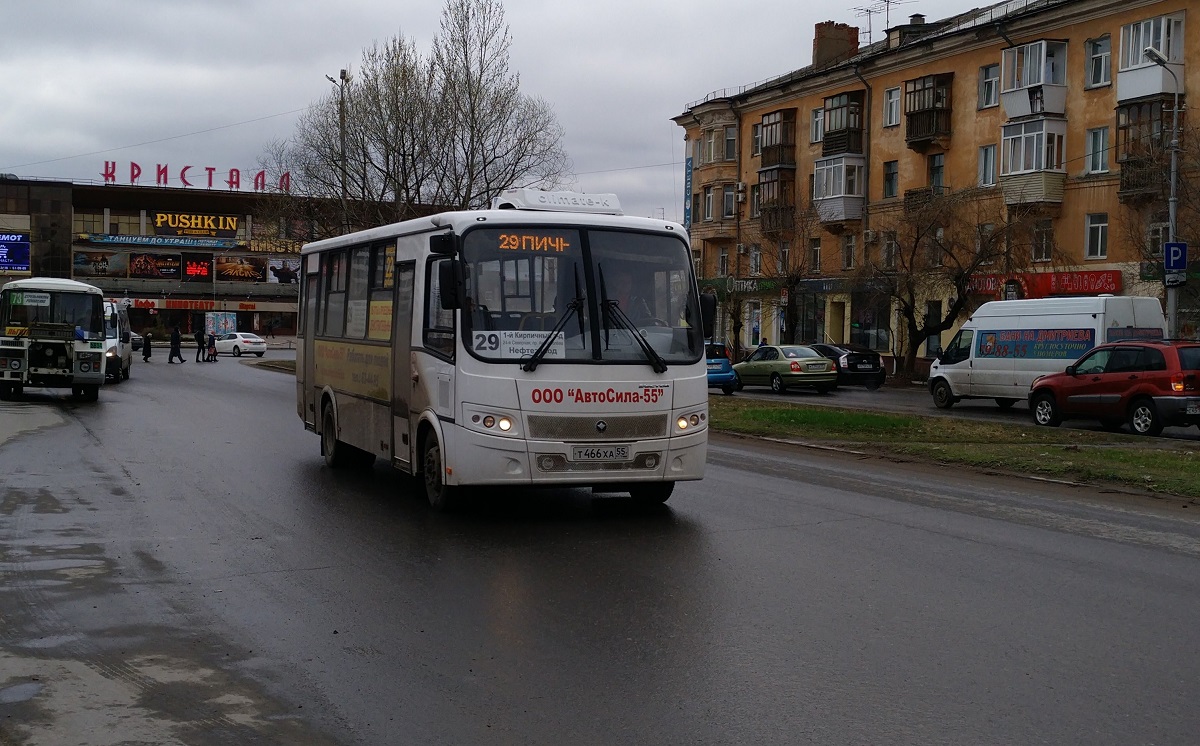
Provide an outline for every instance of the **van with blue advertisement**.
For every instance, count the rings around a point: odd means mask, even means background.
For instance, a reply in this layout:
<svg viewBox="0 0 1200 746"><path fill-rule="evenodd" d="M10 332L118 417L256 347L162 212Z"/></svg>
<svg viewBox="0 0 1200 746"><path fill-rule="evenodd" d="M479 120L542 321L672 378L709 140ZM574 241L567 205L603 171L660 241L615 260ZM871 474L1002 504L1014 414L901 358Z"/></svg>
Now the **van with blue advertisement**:
<svg viewBox="0 0 1200 746"><path fill-rule="evenodd" d="M1089 297L1059 297L1039 299L994 301L985 303L969 317L944 350L940 350L930 369L929 388L936 407L945 409L964 399L994 399L1002 409L1026 399L1034 379L1046 374L1060 372L1097 344L1133 339L1162 340L1166 335L1166 320L1158 298L1102 295Z"/></svg>

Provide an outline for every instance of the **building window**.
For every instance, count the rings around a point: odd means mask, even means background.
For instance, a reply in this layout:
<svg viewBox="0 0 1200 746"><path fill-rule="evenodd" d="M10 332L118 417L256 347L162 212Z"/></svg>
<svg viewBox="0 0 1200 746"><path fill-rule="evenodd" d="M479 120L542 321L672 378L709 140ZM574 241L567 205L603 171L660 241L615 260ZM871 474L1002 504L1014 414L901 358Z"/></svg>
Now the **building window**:
<svg viewBox="0 0 1200 746"><path fill-rule="evenodd" d="M996 184L996 144L983 146L978 149L978 180L979 186L992 186Z"/></svg>
<svg viewBox="0 0 1200 746"><path fill-rule="evenodd" d="M1117 153L1119 161L1135 158L1148 157L1167 146L1166 138L1169 128L1164 126L1164 109L1169 110L1169 106L1160 101L1146 101L1117 108Z"/></svg>
<svg viewBox="0 0 1200 746"><path fill-rule="evenodd" d="M77 233L100 234L106 233L103 212L88 213L84 212L76 212L73 216L73 232Z"/></svg>
<svg viewBox="0 0 1200 746"><path fill-rule="evenodd" d="M736 160L737 156L737 130L735 126L726 126L724 130L725 138L725 160Z"/></svg>
<svg viewBox="0 0 1200 746"><path fill-rule="evenodd" d="M840 158L816 162L814 174L813 199L821 199L844 196L861 196L861 187L862 181L861 174L863 167L861 163Z"/></svg>
<svg viewBox="0 0 1200 746"><path fill-rule="evenodd" d="M750 186L750 209L752 217L758 217L761 213L761 188L759 184L755 184Z"/></svg>
<svg viewBox="0 0 1200 746"><path fill-rule="evenodd" d="M778 274L787 274L790 270L790 247L788 241L780 241L779 246L778 258L776 270Z"/></svg>
<svg viewBox="0 0 1200 746"><path fill-rule="evenodd" d="M1036 222L1033 231L1032 261L1037 262L1051 262L1054 245L1053 222L1047 218Z"/></svg>
<svg viewBox="0 0 1200 746"><path fill-rule="evenodd" d="M998 63L980 67L979 75L978 108L982 109L997 106L999 102L999 89L1000 67Z"/></svg>
<svg viewBox="0 0 1200 746"><path fill-rule="evenodd" d="M976 256L981 264L989 264L993 262L993 239L995 232L995 225L992 223L982 223L977 226L976 237Z"/></svg>
<svg viewBox="0 0 1200 746"><path fill-rule="evenodd" d="M944 265L944 237L945 233L943 227L935 227L926 239L927 253L927 262L930 267L940 267Z"/></svg>
<svg viewBox="0 0 1200 746"><path fill-rule="evenodd" d="M883 198L897 197L898 193L898 161L886 161L883 165Z"/></svg>
<svg viewBox="0 0 1200 746"><path fill-rule="evenodd" d="M1111 80L1111 39L1106 35L1098 39L1089 40L1086 44L1086 59L1087 65L1084 84L1088 87L1097 87L1110 84Z"/></svg>
<svg viewBox="0 0 1200 746"><path fill-rule="evenodd" d="M1001 175L1046 170L1062 170L1063 160L1065 129L1065 120L1035 120L1002 127L1003 141Z"/></svg>
<svg viewBox="0 0 1200 746"><path fill-rule="evenodd" d="M852 98L850 94L843 94L825 99L824 114L824 132L837 132L847 130L862 130L861 113L861 99L857 97Z"/></svg>
<svg viewBox="0 0 1200 746"><path fill-rule="evenodd" d="M1168 241L1169 235L1169 225L1166 223L1154 223L1149 226L1147 244L1147 252L1149 257L1161 259L1164 255L1165 245Z"/></svg>
<svg viewBox="0 0 1200 746"><path fill-rule="evenodd" d="M693 157L693 161L696 166L703 165L704 162L703 157L703 144L702 139L697 139L692 141Z"/></svg>
<svg viewBox="0 0 1200 746"><path fill-rule="evenodd" d="M810 142L815 143L822 141L824 132L824 114L823 109L819 108L813 110L810 128Z"/></svg>
<svg viewBox="0 0 1200 746"><path fill-rule="evenodd" d="M703 219L709 221L713 220L713 196L713 187L709 186L704 188L704 206Z"/></svg>
<svg viewBox="0 0 1200 746"><path fill-rule="evenodd" d="M1121 33L1120 70L1155 64L1143 56L1146 47L1153 47L1165 55L1170 62L1178 62L1182 60L1183 52L1183 16L1163 16L1133 23L1122 27Z"/></svg>
<svg viewBox="0 0 1200 746"><path fill-rule="evenodd" d="M819 274L821 271L821 242L820 238L809 238L809 271L813 274Z"/></svg>
<svg viewBox="0 0 1200 746"><path fill-rule="evenodd" d="M883 237L882 258L882 264L885 269L895 269L897 255L899 250L899 246L897 232L893 231L885 231Z"/></svg>
<svg viewBox="0 0 1200 746"><path fill-rule="evenodd" d="M1105 212L1097 214L1088 214L1086 220L1086 259L1107 259L1108 229L1108 216Z"/></svg>
<svg viewBox="0 0 1200 746"><path fill-rule="evenodd" d="M1108 127L1088 129L1086 137L1087 146L1086 173L1106 173L1108 169Z"/></svg>
<svg viewBox="0 0 1200 746"><path fill-rule="evenodd" d="M883 126L888 127L900 125L900 87L893 88L885 89L884 94L884 103Z"/></svg>
<svg viewBox="0 0 1200 746"><path fill-rule="evenodd" d="M925 321L927 327L937 325L941 321L942 315L942 304L940 300L926 301L926 308ZM935 357L940 346L940 333L936 333L928 336L925 342L925 357Z"/></svg>
<svg viewBox="0 0 1200 746"><path fill-rule="evenodd" d="M705 161L710 163L718 161L718 147L717 134L716 130L709 130L706 134L706 156Z"/></svg>
<svg viewBox="0 0 1200 746"><path fill-rule="evenodd" d="M1004 50L1001 89L1005 92L1046 84L1065 85L1066 79L1066 42L1039 41Z"/></svg>
<svg viewBox="0 0 1200 746"><path fill-rule="evenodd" d="M849 271L855 267L855 262L857 246L857 235L849 233L842 236L842 268Z"/></svg>
<svg viewBox="0 0 1200 746"><path fill-rule="evenodd" d="M735 213L736 198L735 186L731 184L723 186L723 203L722 218L733 218Z"/></svg>
<svg viewBox="0 0 1200 746"><path fill-rule="evenodd" d="M728 249L721 249L718 259L718 276L729 276L729 264Z"/></svg>
<svg viewBox="0 0 1200 746"><path fill-rule="evenodd" d="M762 127L761 123L754 123L751 127L752 148L751 155L754 156L761 154Z"/></svg>
<svg viewBox="0 0 1200 746"><path fill-rule="evenodd" d="M945 156L942 152L928 156L928 169L929 185L935 192L939 192L944 185Z"/></svg>
<svg viewBox="0 0 1200 746"><path fill-rule="evenodd" d="M750 248L750 273L756 275L762 274L762 254L761 247L757 244L753 244Z"/></svg>

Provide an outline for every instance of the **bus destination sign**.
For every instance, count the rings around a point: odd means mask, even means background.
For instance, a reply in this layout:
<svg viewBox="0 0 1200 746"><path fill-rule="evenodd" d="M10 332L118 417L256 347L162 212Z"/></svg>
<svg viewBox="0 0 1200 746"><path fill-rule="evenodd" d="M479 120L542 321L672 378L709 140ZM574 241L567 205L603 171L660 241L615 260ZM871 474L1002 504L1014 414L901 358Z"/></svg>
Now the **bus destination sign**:
<svg viewBox="0 0 1200 746"><path fill-rule="evenodd" d="M563 253L572 248L572 244L562 235L557 235L541 233L526 233L500 232L498 236L498 248L503 251L515 251L541 253Z"/></svg>

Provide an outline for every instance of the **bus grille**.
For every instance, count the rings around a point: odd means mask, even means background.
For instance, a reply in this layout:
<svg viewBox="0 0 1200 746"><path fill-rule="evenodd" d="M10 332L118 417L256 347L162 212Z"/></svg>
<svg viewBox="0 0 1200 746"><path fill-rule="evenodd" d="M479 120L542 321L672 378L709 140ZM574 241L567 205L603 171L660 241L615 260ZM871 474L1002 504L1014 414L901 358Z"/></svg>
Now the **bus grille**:
<svg viewBox="0 0 1200 746"><path fill-rule="evenodd" d="M549 440L580 441L623 440L666 437L668 433L669 418L667 414L621 416L613 415L566 416L562 415L528 415L529 438Z"/></svg>

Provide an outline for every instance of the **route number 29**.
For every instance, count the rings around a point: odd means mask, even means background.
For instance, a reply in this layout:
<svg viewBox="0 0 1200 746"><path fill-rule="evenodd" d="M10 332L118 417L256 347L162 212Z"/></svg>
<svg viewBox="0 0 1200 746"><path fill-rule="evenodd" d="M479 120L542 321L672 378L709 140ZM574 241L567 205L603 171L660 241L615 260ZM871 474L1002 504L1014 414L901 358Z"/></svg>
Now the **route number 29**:
<svg viewBox="0 0 1200 746"><path fill-rule="evenodd" d="M474 350L479 351L495 351L499 349L500 343L498 333L475 333Z"/></svg>

